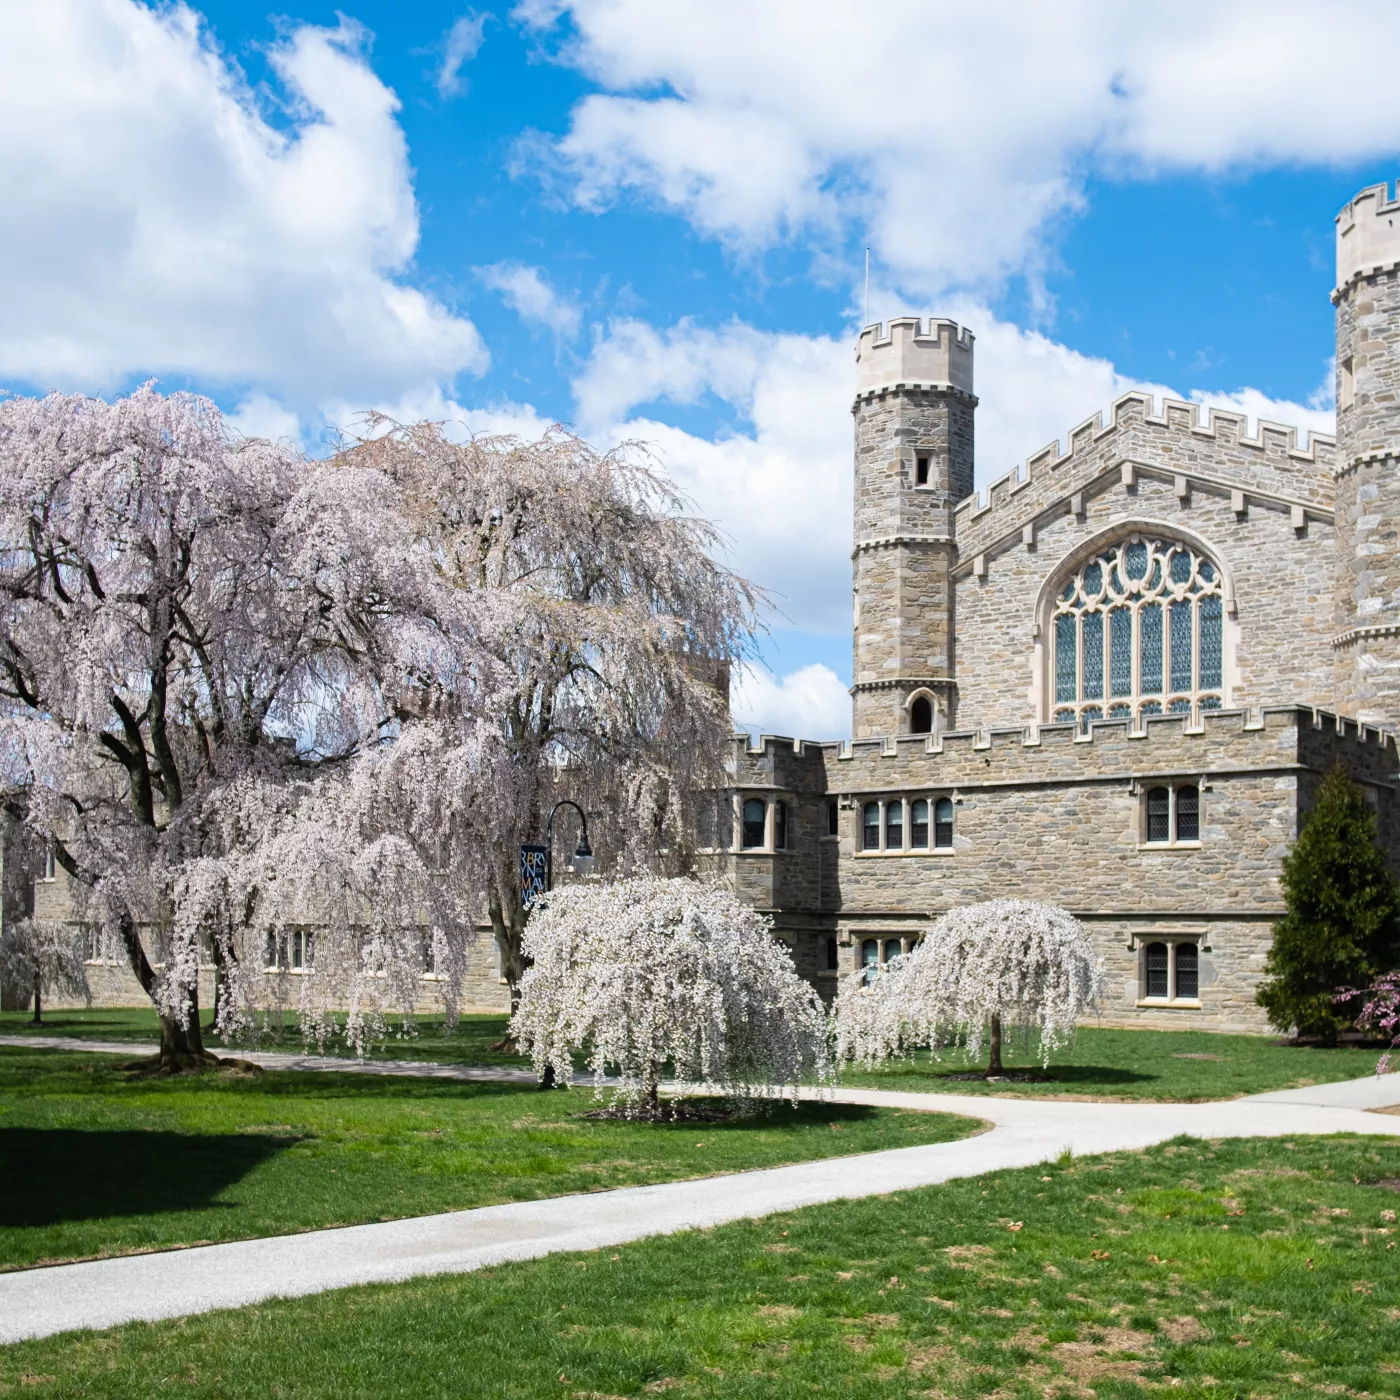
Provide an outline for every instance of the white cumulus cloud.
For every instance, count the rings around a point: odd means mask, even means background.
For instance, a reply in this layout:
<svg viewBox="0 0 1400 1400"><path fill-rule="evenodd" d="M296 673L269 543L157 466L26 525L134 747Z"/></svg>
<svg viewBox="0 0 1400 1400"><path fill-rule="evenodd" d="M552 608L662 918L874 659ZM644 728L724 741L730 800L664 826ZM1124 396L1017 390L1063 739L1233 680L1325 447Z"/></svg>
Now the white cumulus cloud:
<svg viewBox="0 0 1400 1400"><path fill-rule="evenodd" d="M571 339L578 333L581 317L580 307L569 298L561 296L550 283L540 268L509 261L476 268L475 272L485 286L499 293L507 305L525 321L551 329L560 339Z"/></svg>
<svg viewBox="0 0 1400 1400"><path fill-rule="evenodd" d="M732 694L732 715L737 728L797 738L824 740L849 738L851 730L851 708L849 692L836 674L823 664L810 664L779 678L757 667L743 666L735 676Z"/></svg>
<svg viewBox="0 0 1400 1400"><path fill-rule="evenodd" d="M1146 177L1164 170L1199 172L1304 162L1328 164L1392 154L1400 121L1400 89L1382 79L1382 56L1400 51L1400 8L1386 0L1232 0L1155 0L1127 7L1113 0L1011 0L979 5L889 0L877 10L796 0L711 0L699 5L660 5L651 0L576 0L568 5L531 2L515 14L541 31L567 10L571 23L558 54L604 89L581 98L552 150L581 207L598 209L629 193L676 211L700 230L747 250L786 240L839 243L858 232L902 290L927 294L955 286L979 290L1011 273L1038 270L1056 219L1081 207L1089 172Z"/></svg>
<svg viewBox="0 0 1400 1400"><path fill-rule="evenodd" d="M489 13L468 12L455 20L444 37L442 44L442 60L436 78L439 95L446 98L464 95L468 89L468 84L460 70L476 57L483 44L485 25L493 16Z"/></svg>
<svg viewBox="0 0 1400 1400"><path fill-rule="evenodd" d="M299 416L334 393L366 401L486 368L487 354L473 324L406 281L420 232L398 100L367 65L361 32L348 20L334 28L298 27L269 52L285 103L282 126L273 126L238 70L219 53L194 12L181 4L153 7L127 0L46 0L0 6L0 299L0 382L108 391L137 375L178 376L276 401Z"/></svg>

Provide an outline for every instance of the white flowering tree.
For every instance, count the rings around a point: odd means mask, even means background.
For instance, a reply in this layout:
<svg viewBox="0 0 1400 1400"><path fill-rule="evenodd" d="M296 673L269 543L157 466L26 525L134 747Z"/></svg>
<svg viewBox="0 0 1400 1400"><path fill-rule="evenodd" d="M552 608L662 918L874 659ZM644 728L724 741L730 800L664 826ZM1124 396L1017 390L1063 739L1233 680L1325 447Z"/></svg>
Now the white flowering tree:
<svg viewBox="0 0 1400 1400"><path fill-rule="evenodd" d="M344 461L373 466L396 484L445 584L469 595L492 624L483 636L500 676L502 728L492 731L494 785L480 807L489 863L488 910L514 1006L526 965L518 847L542 840L546 818L559 798L571 797L600 819L589 824L599 870L685 871L695 843L695 793L724 786L725 742L730 734L727 673L750 647L760 595L712 557L720 541L710 524L686 514L686 504L638 445L628 443L604 455L560 428L531 443L505 436L453 441L439 424L400 425L372 417L362 437L345 448ZM573 842L578 833L566 808L559 839Z"/></svg>
<svg viewBox="0 0 1400 1400"><path fill-rule="evenodd" d="M91 999L84 960L81 930L69 923L23 917L6 923L0 934L0 981L18 991L27 990L32 993L34 1009L31 1024L42 1025L42 999L51 995L80 996L90 1003Z"/></svg>
<svg viewBox="0 0 1400 1400"><path fill-rule="evenodd" d="M612 882L590 881L558 888L532 912L525 930L524 951L529 960L512 1026L516 1038L542 1078L549 1069L567 1083L575 1051L585 1055L600 1094L607 1073L619 1075L619 1097L627 1113L659 1122L665 1112L657 1089L665 1066L681 1081L711 1085L740 1103L784 1088L794 1097L801 1082L825 1082L830 1076L825 1010L813 989L796 972L789 953L773 935L768 920L721 888L689 879L640 876Z"/></svg>
<svg viewBox="0 0 1400 1400"><path fill-rule="evenodd" d="M1089 934L1075 917L1053 905L1030 901L996 900L956 909L940 917L913 950L894 959L874 976L862 971L842 980L835 1008L838 1058L858 1060L868 1066L924 1046L936 1050L961 1042L971 1057L979 1054L984 1041L989 1047L988 1077L1003 1075L1002 1040L1008 1028L1036 1034L1044 1063L1052 1050L1072 1040L1079 1017L1097 1005L1104 971Z"/></svg>

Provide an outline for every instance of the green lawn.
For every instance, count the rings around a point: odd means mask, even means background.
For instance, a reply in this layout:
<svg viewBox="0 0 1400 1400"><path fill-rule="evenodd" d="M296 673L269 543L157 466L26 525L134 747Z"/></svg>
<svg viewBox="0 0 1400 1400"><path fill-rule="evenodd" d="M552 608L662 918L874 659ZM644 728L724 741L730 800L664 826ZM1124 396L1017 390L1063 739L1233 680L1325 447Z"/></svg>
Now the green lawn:
<svg viewBox="0 0 1400 1400"><path fill-rule="evenodd" d="M442 1014L413 1016L414 1034L396 1034L373 1048L373 1058L491 1066L529 1067L526 1058L494 1052L489 1047L503 1037L508 1017L501 1015L473 1015L461 1017L454 1032L447 1034ZM128 1041L153 1044L159 1040L159 1023L153 1008L81 1009L44 1011L42 1027L31 1026L29 1012L0 1012L0 1035L68 1036L80 1040ZM289 1012L280 1030L264 1036L256 1048L302 1053L306 1048L298 1031L296 1012ZM217 1037L206 1032L206 1046L216 1053L238 1054L238 1047L225 1047ZM323 1054L353 1057L342 1042L328 1044Z"/></svg>
<svg viewBox="0 0 1400 1400"><path fill-rule="evenodd" d="M974 1119L834 1105L778 1106L768 1116L725 1124L651 1126L586 1118L596 1105L587 1090L542 1092L532 1087L352 1075L272 1072L250 1078L219 1075L164 1081L131 1078L114 1057L53 1051L0 1049L0 1268L99 1254L287 1232L692 1177L952 1139L977 1130Z"/></svg>
<svg viewBox="0 0 1400 1400"><path fill-rule="evenodd" d="M1333 1049L1293 1048L1272 1037L1184 1031L1116 1030L1085 1027L1072 1046L1053 1055L1043 1082L994 1084L956 1078L970 1067L955 1055L934 1064L926 1053L870 1073L846 1066L841 1080L845 1085L913 1091L1077 1095L1142 1100L1208 1100L1361 1077L1373 1071L1380 1051L1343 1047ZM527 1061L488 1050L504 1034L504 1016L464 1016L454 1034L445 1034L441 1016L416 1018L420 1033L413 1038L394 1038L373 1050L374 1058L427 1060L459 1064L526 1066ZM155 1013L144 1009L55 1011L41 1033L92 1039L154 1040L157 1034ZM1039 1059L1011 1044L1005 1056L1008 1066L1039 1069ZM0 1016L0 1034L25 1032L26 1013L5 1013ZM266 1048L303 1049L291 1019L277 1042L269 1041ZM343 1045L328 1050L344 1055Z"/></svg>
<svg viewBox="0 0 1400 1400"><path fill-rule="evenodd" d="M592 1400L654 1395L740 1400L756 1397L956 1397L1228 1400L1400 1395L1400 1294L1395 1190L1369 1183L1400 1171L1400 1141L1335 1138L1215 1143L1184 1140L1142 1153L1066 1161L883 1198L826 1206L697 1233L394 1286L361 1288L190 1319L21 1344L0 1351L0 1387L18 1395L256 1397L343 1400L387 1396Z"/></svg>
<svg viewBox="0 0 1400 1400"><path fill-rule="evenodd" d="M991 1083L958 1078L972 1068L960 1055L948 1054L936 1063L925 1052L870 1072L848 1065L842 1071L843 1085L927 1092L979 1093L1186 1101L1211 1100L1357 1078L1374 1072L1380 1049L1292 1047L1272 1037L1185 1031L1122 1030L1084 1027L1070 1047L1052 1054L1042 1080ZM1008 1069L1040 1071L1039 1055L1012 1044L1002 1057Z"/></svg>

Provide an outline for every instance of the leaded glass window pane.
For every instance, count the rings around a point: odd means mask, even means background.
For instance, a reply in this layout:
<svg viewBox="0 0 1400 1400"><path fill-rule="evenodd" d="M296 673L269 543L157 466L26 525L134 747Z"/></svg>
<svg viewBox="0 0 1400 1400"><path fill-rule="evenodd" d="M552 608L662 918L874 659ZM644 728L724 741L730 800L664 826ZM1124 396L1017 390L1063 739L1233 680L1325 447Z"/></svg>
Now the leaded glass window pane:
<svg viewBox="0 0 1400 1400"><path fill-rule="evenodd" d="M911 822L910 843L911 849L927 849L929 840L929 818L928 801L921 799L913 802L911 809Z"/></svg>
<svg viewBox="0 0 1400 1400"><path fill-rule="evenodd" d="M1144 956L1145 968L1145 993L1148 998L1167 998L1169 994L1169 952L1168 945L1164 943L1152 943L1146 947Z"/></svg>
<svg viewBox="0 0 1400 1400"><path fill-rule="evenodd" d="M1109 612L1110 646L1110 694L1115 697L1132 695L1132 614L1128 607L1118 607Z"/></svg>
<svg viewBox="0 0 1400 1400"><path fill-rule="evenodd" d="M1197 944L1184 942L1175 945L1176 976L1175 997L1185 999L1196 999L1199 994L1199 964Z"/></svg>
<svg viewBox="0 0 1400 1400"><path fill-rule="evenodd" d="M1147 842L1169 842L1170 794L1166 787L1154 787L1147 793Z"/></svg>
<svg viewBox="0 0 1400 1400"><path fill-rule="evenodd" d="M1202 689L1215 688L1221 686L1223 642L1223 614L1222 599L1217 595L1203 597L1199 603L1200 633L1200 685Z"/></svg>
<svg viewBox="0 0 1400 1400"><path fill-rule="evenodd" d="M787 804L780 800L774 803L774 846L776 850L786 850L788 845L788 811Z"/></svg>
<svg viewBox="0 0 1400 1400"><path fill-rule="evenodd" d="M1163 660L1163 613L1160 603L1144 604L1139 611L1140 649L1140 692L1145 695L1156 695L1162 692Z"/></svg>
<svg viewBox="0 0 1400 1400"><path fill-rule="evenodd" d="M1172 602L1169 609L1170 637L1170 689L1177 692L1193 690L1193 659L1192 620L1193 604L1188 601Z"/></svg>
<svg viewBox="0 0 1400 1400"><path fill-rule="evenodd" d="M1199 798L1198 789L1194 786L1183 786L1176 790L1176 840L1193 842L1199 840Z"/></svg>
<svg viewBox="0 0 1400 1400"><path fill-rule="evenodd" d="M1075 702L1078 698L1077 690L1076 619L1072 613L1065 613L1055 619L1055 698L1057 702Z"/></svg>
<svg viewBox="0 0 1400 1400"><path fill-rule="evenodd" d="M889 939L885 941L884 950L884 962L887 963L895 958L900 956L902 952L902 945L900 939Z"/></svg>
<svg viewBox="0 0 1400 1400"><path fill-rule="evenodd" d="M935 847L944 849L953 847L953 801L948 798L939 798L935 804Z"/></svg>
<svg viewBox="0 0 1400 1400"><path fill-rule="evenodd" d="M1136 534L1106 549L1083 565L1057 589L1049 633L1054 654L1048 668L1051 712L1055 721L1078 720L1081 730L1104 713L1106 700L1110 717L1121 717L1126 702L1129 717L1162 713L1164 696L1176 697L1165 707L1174 714L1222 707L1229 699L1223 694L1225 625L1220 568L1179 542Z"/></svg>
<svg viewBox="0 0 1400 1400"><path fill-rule="evenodd" d="M742 848L747 849L761 848L765 845L766 833L766 804L762 799L750 798L744 802L742 810Z"/></svg>
<svg viewBox="0 0 1400 1400"><path fill-rule="evenodd" d="M867 984L873 981L878 973L879 963L879 940L869 939L864 941L861 946L861 964L864 971L864 979Z"/></svg>
<svg viewBox="0 0 1400 1400"><path fill-rule="evenodd" d="M880 810L878 802L869 802L863 805L863 828L862 849L867 850L879 850L880 822Z"/></svg>
<svg viewBox="0 0 1400 1400"><path fill-rule="evenodd" d="M903 848L903 804L900 800L887 803L886 810L886 850L899 850Z"/></svg>
<svg viewBox="0 0 1400 1400"><path fill-rule="evenodd" d="M1081 620L1082 631L1083 663L1082 699L1101 698L1103 694L1103 614L1098 611L1084 614Z"/></svg>

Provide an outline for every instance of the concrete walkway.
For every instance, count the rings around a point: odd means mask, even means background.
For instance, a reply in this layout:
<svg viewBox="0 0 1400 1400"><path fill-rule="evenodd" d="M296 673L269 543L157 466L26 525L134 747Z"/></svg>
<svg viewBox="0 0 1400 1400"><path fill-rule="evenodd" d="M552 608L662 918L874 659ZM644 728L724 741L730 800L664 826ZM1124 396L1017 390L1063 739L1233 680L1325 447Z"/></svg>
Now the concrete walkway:
<svg viewBox="0 0 1400 1400"><path fill-rule="evenodd" d="M1182 1134L1210 1138L1350 1133L1400 1135L1395 1120L1364 1111L1400 1104L1399 1074L1209 1104L1130 1104L853 1090L836 1091L835 1101L960 1114L990 1122L992 1130L960 1142L908 1148L725 1176L471 1210L390 1222L0 1274L0 1343L135 1320L155 1320L362 1284L457 1272L562 1251L613 1247L642 1238L851 1198L882 1194L1051 1160L1067 1149L1077 1155L1144 1148ZM436 1078L503 1077L517 1073L431 1065ZM362 1064L331 1059L326 1068L366 1070ZM305 1068L317 1067L304 1057L276 1056ZM401 1064L377 1062L385 1073L404 1073Z"/></svg>

